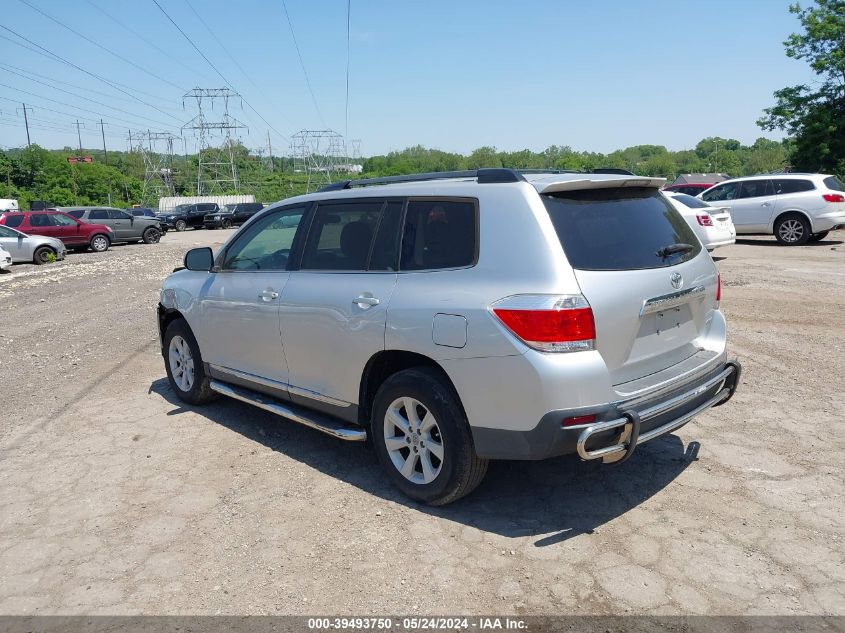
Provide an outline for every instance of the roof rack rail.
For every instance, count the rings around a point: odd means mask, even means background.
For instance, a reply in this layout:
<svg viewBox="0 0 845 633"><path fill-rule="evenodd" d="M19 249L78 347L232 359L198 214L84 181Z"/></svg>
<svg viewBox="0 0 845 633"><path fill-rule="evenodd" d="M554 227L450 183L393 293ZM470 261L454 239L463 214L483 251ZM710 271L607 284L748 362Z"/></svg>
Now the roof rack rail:
<svg viewBox="0 0 845 633"><path fill-rule="evenodd" d="M475 170L469 170L423 173L340 181L328 185L318 190L320 192L336 191L373 185L378 185L462 178L477 178L479 184L504 183L511 183L525 180L517 170L502 168L482 168Z"/></svg>
<svg viewBox="0 0 845 633"><path fill-rule="evenodd" d="M592 169L579 170L571 169L522 169L516 170L522 174L599 174L636 175L628 170L617 168L596 168Z"/></svg>

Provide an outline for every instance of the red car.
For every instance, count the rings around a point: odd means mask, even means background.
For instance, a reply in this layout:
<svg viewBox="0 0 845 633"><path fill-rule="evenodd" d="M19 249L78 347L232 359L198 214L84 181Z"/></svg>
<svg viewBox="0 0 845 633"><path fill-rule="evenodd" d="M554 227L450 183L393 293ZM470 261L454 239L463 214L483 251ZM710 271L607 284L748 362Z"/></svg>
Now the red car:
<svg viewBox="0 0 845 633"><path fill-rule="evenodd" d="M52 237L59 239L70 249L76 249L83 250L89 248L96 252L102 252L107 250L114 239L114 233L110 227L99 224L92 224L80 221L66 213L54 210L42 211L7 212L0 214L0 224L14 228L24 233Z"/></svg>

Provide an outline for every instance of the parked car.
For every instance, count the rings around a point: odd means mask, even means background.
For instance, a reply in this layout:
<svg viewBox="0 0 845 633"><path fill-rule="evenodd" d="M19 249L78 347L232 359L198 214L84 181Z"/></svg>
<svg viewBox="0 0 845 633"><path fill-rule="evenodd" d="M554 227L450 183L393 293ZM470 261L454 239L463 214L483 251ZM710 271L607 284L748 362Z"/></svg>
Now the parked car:
<svg viewBox="0 0 845 633"><path fill-rule="evenodd" d="M208 229L219 229L217 228L227 229L234 226L233 215L230 211L229 213L224 206L224 207L215 212L210 213L205 215L203 219L204 227Z"/></svg>
<svg viewBox="0 0 845 633"><path fill-rule="evenodd" d="M13 263L24 263L31 262L35 264L41 264L48 263L54 256L57 261L65 258L67 251L65 244L59 239L40 235L28 235L10 227L0 224L0 246L11 254Z"/></svg>
<svg viewBox="0 0 845 633"><path fill-rule="evenodd" d="M219 206L215 203L198 203L194 204L187 204L177 205L172 211L159 215L158 218L167 228L172 228L178 231L183 231L189 228L200 228L204 227L204 219L206 214L219 212Z"/></svg>
<svg viewBox="0 0 845 633"><path fill-rule="evenodd" d="M68 248L80 250L90 249L96 252L105 252L115 240L115 235L110 227L100 224L93 224L81 221L65 213L55 210L45 210L0 214L0 225L10 226L30 235L38 235L60 239Z"/></svg>
<svg viewBox="0 0 845 633"><path fill-rule="evenodd" d="M254 203L240 203L225 205L221 211L220 217L215 220L216 213L207 215L205 221L206 225L218 223L218 226L223 226L223 228L228 228L228 226L238 226L242 224L265 207L262 203L252 202Z"/></svg>
<svg viewBox="0 0 845 633"><path fill-rule="evenodd" d="M736 232L731 217L729 209L725 207L715 207L701 200L690 195L664 191L664 193L676 209L691 227L707 250L712 251L717 247L735 243Z"/></svg>
<svg viewBox="0 0 845 633"><path fill-rule="evenodd" d="M797 245L823 240L830 231L845 226L845 188L836 176L821 174L792 174L783 174L752 176L725 181L703 192L699 197L706 202L729 209L738 234L773 234L779 243L787 245Z"/></svg>
<svg viewBox="0 0 845 633"><path fill-rule="evenodd" d="M142 241L147 244L159 243L162 233L161 226L159 220L153 217L135 216L121 209L106 207L61 207L60 210L84 222L101 224L110 227L114 233L113 241L120 242L138 242Z"/></svg>
<svg viewBox="0 0 845 633"><path fill-rule="evenodd" d="M719 308L721 287L717 268L690 228L659 190L662 179L618 175L524 174L508 169L483 170L346 181L268 207L237 231L215 256L209 247L188 250L183 267L164 281L158 311L162 353L170 386L181 400L199 406L222 393L346 440L363 442L368 435L388 478L409 497L435 505L449 503L472 491L481 482L490 459L538 459L574 453L584 460L622 461L640 444L678 429L700 412L727 401L736 389L741 365L726 358L726 322Z"/></svg>
<svg viewBox="0 0 845 633"><path fill-rule="evenodd" d="M9 271L12 266L12 257L10 253L4 249L2 245L0 245L0 271L5 272Z"/></svg>

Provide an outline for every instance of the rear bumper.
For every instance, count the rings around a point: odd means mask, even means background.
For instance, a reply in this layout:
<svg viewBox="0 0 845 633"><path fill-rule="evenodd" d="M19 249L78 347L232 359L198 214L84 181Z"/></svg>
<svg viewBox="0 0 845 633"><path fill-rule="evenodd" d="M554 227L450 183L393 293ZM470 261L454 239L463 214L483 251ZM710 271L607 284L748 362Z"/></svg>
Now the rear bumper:
<svg viewBox="0 0 845 633"><path fill-rule="evenodd" d="M565 427L560 424L567 418L589 414L585 409L549 411L532 430L520 431L476 427L472 429L476 452L481 457L493 459L536 460L575 453L585 460L602 459L608 462L626 460L640 444L677 430L697 415L712 407L722 405L731 398L737 387L742 368L737 360L721 364L705 375L683 384L653 400L635 400L619 402L597 413L597 420L587 424Z"/></svg>
<svg viewBox="0 0 845 633"><path fill-rule="evenodd" d="M812 228L813 232L819 232L833 230L844 225L845 225L845 211L836 211L818 215L816 215L812 220Z"/></svg>

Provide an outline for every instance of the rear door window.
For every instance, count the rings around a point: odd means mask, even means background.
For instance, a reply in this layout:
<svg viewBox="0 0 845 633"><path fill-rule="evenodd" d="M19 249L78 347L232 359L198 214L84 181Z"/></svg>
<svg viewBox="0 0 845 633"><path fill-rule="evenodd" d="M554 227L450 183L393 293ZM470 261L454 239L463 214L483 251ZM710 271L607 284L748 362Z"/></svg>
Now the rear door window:
<svg viewBox="0 0 845 633"><path fill-rule="evenodd" d="M64 215L55 213L53 214L48 214L49 221L52 225L57 226L76 226L76 222L72 219Z"/></svg>
<svg viewBox="0 0 845 633"><path fill-rule="evenodd" d="M568 259L573 268L585 270L622 270L666 267L693 259L701 250L701 244L684 219L656 189L626 187L567 191L541 196ZM693 247L689 250L662 257L658 254L658 250L674 244L687 244Z"/></svg>
<svg viewBox="0 0 845 633"><path fill-rule="evenodd" d="M67 212L69 216L70 215L78 219L82 218L83 214L84 214L84 210L72 210Z"/></svg>
<svg viewBox="0 0 845 633"><path fill-rule="evenodd" d="M775 195L774 189L771 180L767 179L762 180L756 180L742 181L740 191L739 198L752 198Z"/></svg>
<svg viewBox="0 0 845 633"><path fill-rule="evenodd" d="M385 204L383 200L378 201L352 202L319 205L315 213L304 249L301 270L352 271L363 271L367 269L368 261L376 230Z"/></svg>
<svg viewBox="0 0 845 633"><path fill-rule="evenodd" d="M109 211L105 209L94 209L89 212L88 219L92 221L99 220L109 220Z"/></svg>
<svg viewBox="0 0 845 633"><path fill-rule="evenodd" d="M816 188L811 180L795 179L778 179L774 181L775 190L777 194L789 194L810 191Z"/></svg>
<svg viewBox="0 0 845 633"><path fill-rule="evenodd" d="M52 226L52 222L47 214L39 214L31 214L29 218L29 223L31 227L43 227Z"/></svg>
<svg viewBox="0 0 845 633"><path fill-rule="evenodd" d="M111 219L120 220L127 220L131 218L126 212L116 209L109 209L109 215Z"/></svg>
<svg viewBox="0 0 845 633"><path fill-rule="evenodd" d="M24 217L23 214L17 215L7 215L5 219L5 225L12 227L17 227L21 225Z"/></svg>
<svg viewBox="0 0 845 633"><path fill-rule="evenodd" d="M400 270L423 270L457 268L471 266L476 261L478 249L478 224L477 201L471 200L411 199L408 204L402 239Z"/></svg>

